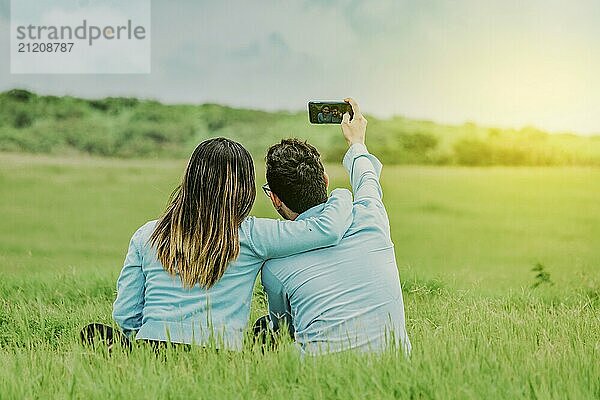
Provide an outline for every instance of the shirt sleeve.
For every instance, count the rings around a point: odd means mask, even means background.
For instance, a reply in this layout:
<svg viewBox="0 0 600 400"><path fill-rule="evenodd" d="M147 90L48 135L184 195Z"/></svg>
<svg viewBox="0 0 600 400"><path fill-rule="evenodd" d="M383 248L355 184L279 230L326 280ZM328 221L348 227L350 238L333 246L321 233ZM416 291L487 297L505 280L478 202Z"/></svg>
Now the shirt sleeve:
<svg viewBox="0 0 600 400"><path fill-rule="evenodd" d="M261 279L263 287L267 295L268 300L269 314L270 319L273 325L273 330L277 331L284 326L287 326L289 332L291 337L294 337L294 328L289 299L282 284L272 273L269 268L265 265L262 270L261 275Z"/></svg>
<svg viewBox="0 0 600 400"><path fill-rule="evenodd" d="M297 221L287 221L259 218L251 218L245 226L250 244L253 250L261 259L266 260L272 258L283 257L311 250L338 244L352 223L352 195L347 189L336 189L332 193L321 213L317 216Z"/></svg>
<svg viewBox="0 0 600 400"><path fill-rule="evenodd" d="M125 260L124 265L117 282L117 297L113 305L113 318L119 327L126 335L130 336L134 335L141 328L142 322L144 302L145 280L141 265L141 258L138 246L136 242L136 232L131 239Z"/></svg>
<svg viewBox="0 0 600 400"><path fill-rule="evenodd" d="M383 165L374 155L370 154L364 144L357 143L352 145L344 156L343 165L349 173L352 188L354 195L356 201L367 199L382 201L383 194L379 179Z"/></svg>

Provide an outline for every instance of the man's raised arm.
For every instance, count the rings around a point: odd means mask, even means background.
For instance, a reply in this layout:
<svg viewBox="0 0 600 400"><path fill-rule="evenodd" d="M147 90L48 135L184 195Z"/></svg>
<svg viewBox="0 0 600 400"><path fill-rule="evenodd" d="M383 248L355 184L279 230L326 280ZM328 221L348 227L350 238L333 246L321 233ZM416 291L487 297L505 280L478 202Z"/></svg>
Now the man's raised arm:
<svg viewBox="0 0 600 400"><path fill-rule="evenodd" d="M344 157L343 164L349 173L355 201L359 201L362 199L382 200L383 195L379 179L382 167L381 162L374 156L369 153L365 145L365 140L367 121L362 114L358 105L353 98L348 98L344 100L352 106L354 117L350 122L350 115L345 112L341 125L344 136L350 148Z"/></svg>

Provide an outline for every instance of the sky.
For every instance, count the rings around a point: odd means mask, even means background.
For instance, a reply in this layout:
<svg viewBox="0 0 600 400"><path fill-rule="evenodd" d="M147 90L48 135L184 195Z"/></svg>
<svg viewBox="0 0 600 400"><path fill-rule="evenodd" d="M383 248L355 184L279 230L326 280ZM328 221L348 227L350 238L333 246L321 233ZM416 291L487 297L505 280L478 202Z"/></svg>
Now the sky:
<svg viewBox="0 0 600 400"><path fill-rule="evenodd" d="M359 100L365 112L381 117L396 115L455 124L470 122L502 127L534 126L554 132L571 131L586 134L600 133L600 1L596 0L366 0L246 1L152 0L151 74L133 75L11 75L10 70L10 0L0 0L0 91L18 87L54 95L66 94L91 98L111 96L132 96L156 99L169 103L196 103L215 102L236 106L270 110L302 110L308 100L336 100L350 95ZM92 4L100 0L73 0Z"/></svg>

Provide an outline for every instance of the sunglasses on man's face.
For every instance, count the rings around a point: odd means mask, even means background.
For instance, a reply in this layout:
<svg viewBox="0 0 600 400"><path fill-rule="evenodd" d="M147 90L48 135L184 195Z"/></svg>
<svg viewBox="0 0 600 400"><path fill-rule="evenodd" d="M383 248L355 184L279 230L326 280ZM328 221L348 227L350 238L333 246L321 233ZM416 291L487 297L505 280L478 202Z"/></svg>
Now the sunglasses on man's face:
<svg viewBox="0 0 600 400"><path fill-rule="evenodd" d="M262 189L267 197L271 198L271 194L272 192L267 182L266 184L262 185Z"/></svg>

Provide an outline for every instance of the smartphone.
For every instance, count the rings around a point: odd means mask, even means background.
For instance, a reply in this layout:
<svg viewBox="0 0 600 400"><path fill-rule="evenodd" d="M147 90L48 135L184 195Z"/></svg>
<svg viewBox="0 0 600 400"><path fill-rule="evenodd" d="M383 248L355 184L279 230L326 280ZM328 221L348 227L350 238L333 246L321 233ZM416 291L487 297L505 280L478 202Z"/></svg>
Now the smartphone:
<svg viewBox="0 0 600 400"><path fill-rule="evenodd" d="M309 120L312 124L338 124L342 122L343 113L349 112L351 120L353 116L353 111L351 105L345 102L312 101L308 103Z"/></svg>

